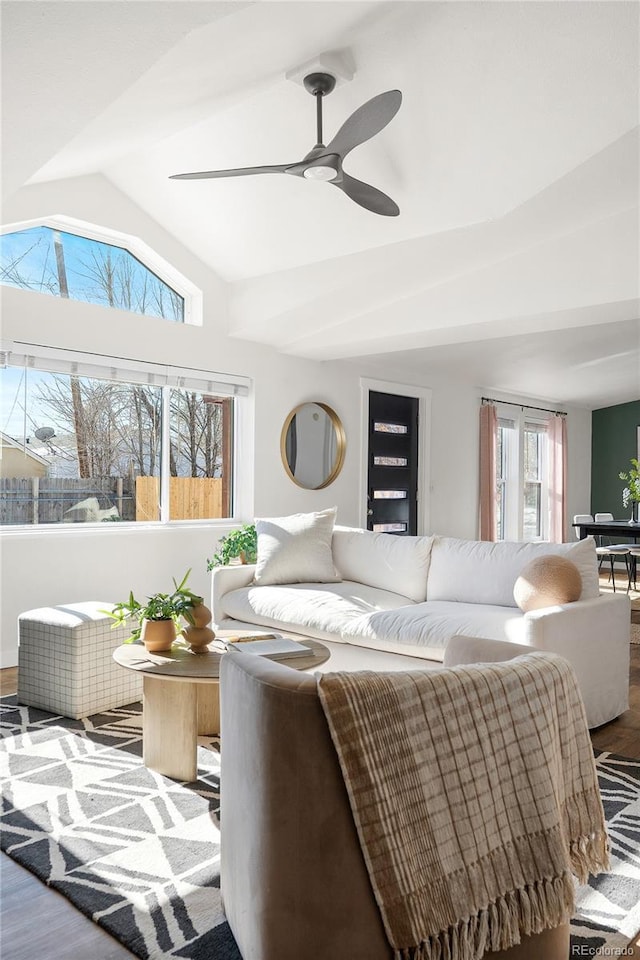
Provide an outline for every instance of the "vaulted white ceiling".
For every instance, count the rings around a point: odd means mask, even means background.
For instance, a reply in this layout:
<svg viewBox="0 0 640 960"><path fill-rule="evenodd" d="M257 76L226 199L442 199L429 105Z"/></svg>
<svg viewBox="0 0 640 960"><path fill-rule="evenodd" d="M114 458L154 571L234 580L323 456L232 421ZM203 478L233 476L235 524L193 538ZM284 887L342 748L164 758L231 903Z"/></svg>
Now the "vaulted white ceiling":
<svg viewBox="0 0 640 960"><path fill-rule="evenodd" d="M230 284L233 336L271 344L287 353L321 359L359 358L405 370L413 380L438 370L483 387L596 407L638 398L640 381L638 165L639 5L635 2L399 2L143 2L3 2L3 192L9 196L24 184L101 172ZM403 92L402 109L381 134L354 150L345 163L347 171L392 196L402 211L398 218L379 217L359 207L330 185L286 176L187 182L168 181L169 174L185 171L289 162L302 158L315 142L315 103L301 86L284 78L287 71L329 52L354 67L354 78L336 88L325 103L326 140L358 105L386 89Z"/></svg>

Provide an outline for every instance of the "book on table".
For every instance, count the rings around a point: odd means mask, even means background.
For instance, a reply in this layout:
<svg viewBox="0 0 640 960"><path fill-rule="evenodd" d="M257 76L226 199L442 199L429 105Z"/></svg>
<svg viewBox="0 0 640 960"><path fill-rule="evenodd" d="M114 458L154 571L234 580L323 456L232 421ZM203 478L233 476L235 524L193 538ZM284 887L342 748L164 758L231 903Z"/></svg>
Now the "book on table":
<svg viewBox="0 0 640 960"><path fill-rule="evenodd" d="M242 637L227 639L226 647L228 651L239 651L259 655L275 660L284 660L310 656L313 651L308 645L282 636L278 634L265 634Z"/></svg>

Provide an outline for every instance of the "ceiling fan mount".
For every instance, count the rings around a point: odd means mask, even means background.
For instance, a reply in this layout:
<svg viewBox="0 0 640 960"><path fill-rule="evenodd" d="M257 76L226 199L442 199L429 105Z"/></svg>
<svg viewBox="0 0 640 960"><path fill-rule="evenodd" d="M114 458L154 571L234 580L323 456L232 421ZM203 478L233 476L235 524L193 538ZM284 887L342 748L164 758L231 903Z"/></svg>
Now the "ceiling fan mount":
<svg viewBox="0 0 640 960"><path fill-rule="evenodd" d="M336 83L336 79L332 74L321 72L314 72L305 76L303 80L303 84L306 90L311 94L315 96L326 96L335 90Z"/></svg>
<svg viewBox="0 0 640 960"><path fill-rule="evenodd" d="M303 84L306 90L316 98L316 144L301 161L288 164L260 166L198 172L173 175L170 179L185 180L212 179L278 173L301 177L308 180L325 181L337 187L359 205L377 214L385 216L397 216L400 210L393 200L381 191L350 176L343 170L343 160L352 149L379 133L394 117L401 105L402 95L399 90L391 90L372 98L356 110L343 124L327 146L323 141L323 124L322 101L336 87L336 77L328 72L314 71L303 77Z"/></svg>

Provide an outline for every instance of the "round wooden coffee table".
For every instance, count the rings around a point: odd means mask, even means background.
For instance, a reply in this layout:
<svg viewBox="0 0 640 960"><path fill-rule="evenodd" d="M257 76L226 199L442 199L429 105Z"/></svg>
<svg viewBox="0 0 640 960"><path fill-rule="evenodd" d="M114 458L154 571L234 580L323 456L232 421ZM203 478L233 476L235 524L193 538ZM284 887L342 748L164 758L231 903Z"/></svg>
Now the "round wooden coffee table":
<svg viewBox="0 0 640 960"><path fill-rule="evenodd" d="M143 674L143 763L149 768L161 774L182 781L195 781L197 772L197 735L218 735L220 727L219 680L220 659L225 654L212 643L205 653L194 654L188 647L174 645L170 651L154 654L148 653L143 644L124 644L115 649L112 657L121 666ZM281 662L297 670L309 670L327 661L330 656L329 648L314 639L289 635L291 639L298 640L313 650L310 656L291 658ZM249 632L223 631L216 634L217 639L247 635Z"/></svg>

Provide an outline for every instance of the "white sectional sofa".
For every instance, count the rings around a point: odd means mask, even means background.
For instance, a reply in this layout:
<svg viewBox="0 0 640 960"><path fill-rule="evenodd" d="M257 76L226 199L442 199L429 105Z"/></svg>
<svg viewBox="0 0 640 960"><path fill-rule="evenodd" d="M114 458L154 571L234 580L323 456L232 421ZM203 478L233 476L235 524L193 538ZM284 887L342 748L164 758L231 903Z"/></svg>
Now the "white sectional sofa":
<svg viewBox="0 0 640 960"><path fill-rule="evenodd" d="M212 574L212 608L217 629L272 628L357 647L359 656L348 661L361 669L378 668L379 658L369 656L372 650L407 658L407 669L415 669L416 661L442 661L448 640L455 635L513 643L561 654L573 664L583 696L590 728L616 718L628 708L630 605L628 596L599 594L598 569L594 543L591 538L571 544L469 541L445 537L401 537L336 526L331 543L336 582L254 585L255 566L218 567ZM532 559L547 554L562 554L579 568L583 590L578 601L523 613L514 603L513 587L521 571ZM486 660L496 660L495 644L491 644ZM513 656L514 648L505 643L505 660ZM482 642L473 646L481 660Z"/></svg>

